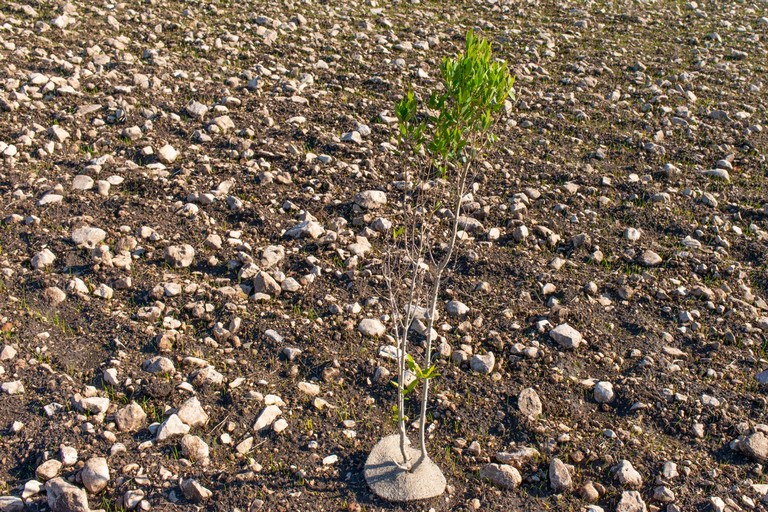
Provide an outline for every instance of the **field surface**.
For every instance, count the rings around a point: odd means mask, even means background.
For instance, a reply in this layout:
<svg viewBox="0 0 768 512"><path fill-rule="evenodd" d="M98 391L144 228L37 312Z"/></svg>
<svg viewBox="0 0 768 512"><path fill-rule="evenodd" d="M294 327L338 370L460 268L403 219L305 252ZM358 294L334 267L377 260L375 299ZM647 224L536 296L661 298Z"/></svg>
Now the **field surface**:
<svg viewBox="0 0 768 512"><path fill-rule="evenodd" d="M0 4L0 511L173 511L721 511L768 510L768 161L768 1L358 1L2 0ZM430 501L404 505L379 501L368 489L361 470L378 439L395 431L391 415L397 392L389 383L397 367L382 348L393 343L382 270L387 238L380 227L397 216L395 196L410 164L398 151L393 107L409 86L423 97L439 85L441 59L460 53L470 28L488 40L516 77L515 96L497 124L498 141L481 159L473 193L463 207L466 223L439 298L439 360L429 407L429 451L448 479L447 493ZM492 463L522 477L519 486L486 479ZM364 201L373 190L386 193L387 203ZM420 404L415 396L406 405L412 418ZM424 353L418 335L412 353Z"/></svg>

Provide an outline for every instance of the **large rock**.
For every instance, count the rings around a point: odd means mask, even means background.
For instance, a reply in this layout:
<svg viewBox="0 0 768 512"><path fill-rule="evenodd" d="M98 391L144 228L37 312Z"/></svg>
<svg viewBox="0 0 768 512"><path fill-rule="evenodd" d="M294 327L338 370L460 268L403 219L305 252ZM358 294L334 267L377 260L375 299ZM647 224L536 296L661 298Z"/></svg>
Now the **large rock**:
<svg viewBox="0 0 768 512"><path fill-rule="evenodd" d="M564 323L559 325L550 331L549 335L553 340L559 344L561 348L570 350L578 348L583 343L583 337L579 332L568 324Z"/></svg>
<svg viewBox="0 0 768 512"><path fill-rule="evenodd" d="M165 259L168 263L177 268L185 268L191 266L194 261L195 251L191 245L187 244L181 245L173 245L169 246L165 249L164 256Z"/></svg>
<svg viewBox="0 0 768 512"><path fill-rule="evenodd" d="M261 268L267 269L272 267L276 265L285 258L285 250L283 246L278 246L270 245L265 248L262 252L260 263Z"/></svg>
<svg viewBox="0 0 768 512"><path fill-rule="evenodd" d="M217 126L220 131L224 133L235 129L235 125L231 118L227 115L223 115L215 118L212 120L210 126Z"/></svg>
<svg viewBox="0 0 768 512"><path fill-rule="evenodd" d="M492 352L488 352L483 355L478 354L473 356L470 360L470 366L471 370L481 374L489 374L493 371L495 364L495 357Z"/></svg>
<svg viewBox="0 0 768 512"><path fill-rule="evenodd" d="M169 144L164 145L166 146L161 147L158 151L157 155L159 160L164 164L169 164L174 163L178 156L178 151L174 147Z"/></svg>
<svg viewBox="0 0 768 512"><path fill-rule="evenodd" d="M635 491L624 491L620 500L616 508L616 512L647 512L647 507L639 492Z"/></svg>
<svg viewBox="0 0 768 512"><path fill-rule="evenodd" d="M254 278L253 281L254 288L253 289L255 293L264 293L270 295L279 295L281 291L281 286L277 283L273 277L266 272L262 271L259 271Z"/></svg>
<svg viewBox="0 0 768 512"><path fill-rule="evenodd" d="M322 225L315 221L311 220L305 220L289 229L284 233L284 237L293 239L310 238L315 239L321 236L325 231Z"/></svg>
<svg viewBox="0 0 768 512"><path fill-rule="evenodd" d="M635 470L630 461L625 459L619 462L612 470L615 479L623 486L632 489L639 489L642 485L642 478L639 472Z"/></svg>
<svg viewBox="0 0 768 512"><path fill-rule="evenodd" d="M38 466L35 473L38 479L43 482L54 478L59 475L62 466L61 462L55 459L50 459ZM2 508L0 506L0 512L2 512Z"/></svg>
<svg viewBox="0 0 768 512"><path fill-rule="evenodd" d="M649 250L645 250L639 257L639 261L642 265L650 267L657 266L661 264L663 260L658 254L653 251Z"/></svg>
<svg viewBox="0 0 768 512"><path fill-rule="evenodd" d="M535 418L541 416L543 409L542 403L538 394L533 388L527 388L522 390L518 396L518 409L527 417L531 417Z"/></svg>
<svg viewBox="0 0 768 512"><path fill-rule="evenodd" d="M192 397L187 400L178 408L177 415L183 422L191 427L199 427L204 425L208 422L209 416L202 407L198 398L196 397Z"/></svg>
<svg viewBox="0 0 768 512"><path fill-rule="evenodd" d="M142 364L142 369L148 373L157 374L173 374L175 371L175 365L170 359L162 356L155 356L146 360Z"/></svg>
<svg viewBox="0 0 768 512"><path fill-rule="evenodd" d="M386 332L386 328L382 322L377 319L365 318L360 321L358 326L358 330L365 335L371 337L378 337L383 336Z"/></svg>
<svg viewBox="0 0 768 512"><path fill-rule="evenodd" d="M183 479L180 486L185 498L194 503L198 503L207 500L212 496L212 492L193 479Z"/></svg>
<svg viewBox="0 0 768 512"><path fill-rule="evenodd" d="M208 111L208 107L200 102L195 101L191 101L185 108L186 113L192 117L198 119L202 119Z"/></svg>
<svg viewBox="0 0 768 512"><path fill-rule="evenodd" d="M106 233L103 229L87 226L76 229L72 231L71 236L72 241L78 246L93 249L106 238Z"/></svg>
<svg viewBox="0 0 768 512"><path fill-rule="evenodd" d="M605 381L601 381L596 384L594 390L594 396L595 400L599 403L609 403L613 401L615 394L612 383Z"/></svg>
<svg viewBox="0 0 768 512"><path fill-rule="evenodd" d="M522 482L522 478L517 468L506 464L501 464L491 463L485 465L480 471L479 476L483 479L488 480L496 486L503 489L512 490L520 486Z"/></svg>
<svg viewBox="0 0 768 512"><path fill-rule="evenodd" d="M37 252L31 259L31 266L37 270L41 270L53 264L56 258L55 254L47 248L46 248L41 251Z"/></svg>
<svg viewBox="0 0 768 512"><path fill-rule="evenodd" d="M763 432L758 431L748 436L742 441L738 445L741 452L751 459L758 462L764 463L768 462L768 439Z"/></svg>
<svg viewBox="0 0 768 512"><path fill-rule="evenodd" d="M47 498L48 506L52 512L90 512L87 496L85 491L69 483L59 476L45 483L45 487Z"/></svg>
<svg viewBox="0 0 768 512"><path fill-rule="evenodd" d="M72 402L76 409L82 412L88 412L94 414L99 414L106 413L110 404L109 398L96 396L92 397L84 397L79 394L75 394L72 398Z"/></svg>
<svg viewBox="0 0 768 512"><path fill-rule="evenodd" d="M534 448L528 447L522 447L513 452L497 452L494 457L497 462L504 464L510 464L518 468L522 468L530 463L534 463L541 455L539 451Z"/></svg>
<svg viewBox="0 0 768 512"><path fill-rule="evenodd" d="M13 496L0 496L0 512L23 512L25 508L23 500L17 497Z"/></svg>
<svg viewBox="0 0 768 512"><path fill-rule="evenodd" d="M190 431L190 427L182 422L177 414L172 414L158 428L156 437L157 441L162 441L174 437L186 435Z"/></svg>
<svg viewBox="0 0 768 512"><path fill-rule="evenodd" d="M470 310L468 306L461 302L454 300L450 300L446 305L446 311L449 316L454 317L462 317L468 314Z"/></svg>
<svg viewBox="0 0 768 512"><path fill-rule="evenodd" d="M201 437L187 434L182 438L181 443L182 453L184 457L194 462L198 462L204 465L208 465L209 453L209 447Z"/></svg>
<svg viewBox="0 0 768 512"><path fill-rule="evenodd" d="M106 458L102 457L94 457L87 461L81 473L81 477L84 487L91 493L98 493L104 489L108 485L110 478L110 473Z"/></svg>
<svg viewBox="0 0 768 512"><path fill-rule="evenodd" d="M257 419L252 429L257 432L267 429L282 413L281 409L276 405L268 405L262 412Z"/></svg>
<svg viewBox="0 0 768 512"><path fill-rule="evenodd" d="M558 458L552 458L549 468L549 474L550 486L554 492L561 492L570 490L573 486L572 478L569 470L565 463L564 463Z"/></svg>
<svg viewBox="0 0 768 512"><path fill-rule="evenodd" d="M140 405L134 401L129 404L115 413L115 422L119 430L125 432L134 432L146 427L147 415Z"/></svg>
<svg viewBox="0 0 768 512"><path fill-rule="evenodd" d="M385 192L376 190L368 190L356 194L354 200L355 204L365 209L377 209L387 204L387 197Z"/></svg>
<svg viewBox="0 0 768 512"><path fill-rule="evenodd" d="M199 387L215 386L223 384L224 376L212 366L206 366L208 367L201 368L193 372L190 376L190 381L194 386Z"/></svg>

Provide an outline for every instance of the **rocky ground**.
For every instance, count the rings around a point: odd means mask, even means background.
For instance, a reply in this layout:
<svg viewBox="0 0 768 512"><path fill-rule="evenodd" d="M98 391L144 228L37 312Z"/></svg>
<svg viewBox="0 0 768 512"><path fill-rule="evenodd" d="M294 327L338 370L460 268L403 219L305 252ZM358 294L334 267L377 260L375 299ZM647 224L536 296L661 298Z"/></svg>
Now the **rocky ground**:
<svg viewBox="0 0 768 512"><path fill-rule="evenodd" d="M135 0L124 2L0 1L0 332L0 511L512 510L601 511L766 510L768 338L768 1L381 1ZM429 413L431 454L448 478L449 492L427 504L391 505L372 497L361 475L366 455L378 439L392 432L391 342L381 271L383 234L405 163L396 155L392 107L408 84L427 92L438 82L440 59L461 50L466 30L475 27L516 74L517 99L500 121L499 142L483 162L476 190L464 209L469 221L441 297L439 373Z"/></svg>

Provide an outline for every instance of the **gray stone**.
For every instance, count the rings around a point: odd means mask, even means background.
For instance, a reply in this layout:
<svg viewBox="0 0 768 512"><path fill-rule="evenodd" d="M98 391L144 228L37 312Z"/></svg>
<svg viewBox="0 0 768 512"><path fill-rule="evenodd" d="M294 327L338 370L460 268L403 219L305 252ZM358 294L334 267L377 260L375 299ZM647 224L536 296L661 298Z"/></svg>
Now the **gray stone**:
<svg viewBox="0 0 768 512"><path fill-rule="evenodd" d="M52 306L56 306L62 303L67 297L65 292L57 287L53 286L51 287L47 287L43 292L43 298Z"/></svg>
<svg viewBox="0 0 768 512"><path fill-rule="evenodd" d="M217 126L221 131L221 132L225 133L231 130L235 129L235 124L229 116L225 115L214 118L211 122L211 126Z"/></svg>
<svg viewBox="0 0 768 512"><path fill-rule="evenodd" d="M51 459L46 461L37 467L35 472L36 476L40 481L44 482L51 479L55 478L59 473L62 467L62 463L55 459Z"/></svg>
<svg viewBox="0 0 768 512"><path fill-rule="evenodd" d="M768 462L768 439L763 432L758 431L748 436L743 440L738 445L741 452L754 461L764 463Z"/></svg>
<svg viewBox="0 0 768 512"><path fill-rule="evenodd" d="M628 240L632 241L636 241L640 239L641 234L639 230L635 228L630 227L625 230L624 237Z"/></svg>
<svg viewBox="0 0 768 512"><path fill-rule="evenodd" d="M178 155L178 151L174 147L169 144L167 144L158 150L157 156L159 161L164 164L172 164L177 159Z"/></svg>
<svg viewBox="0 0 768 512"><path fill-rule="evenodd" d="M45 485L48 506L52 512L90 512L87 496L85 491L69 483L60 477L48 481Z"/></svg>
<svg viewBox="0 0 768 512"><path fill-rule="evenodd" d="M96 396L92 397L84 397L79 394L75 394L72 398L72 402L75 406L76 409L82 412L88 412L94 414L99 414L106 413L110 404L109 398Z"/></svg>
<svg viewBox="0 0 768 512"><path fill-rule="evenodd" d="M378 337L383 336L386 332L386 328L382 322L377 319L365 318L360 321L358 325L358 330L363 334L370 337Z"/></svg>
<svg viewBox="0 0 768 512"><path fill-rule="evenodd" d="M579 347L583 341L582 335L575 329L568 324L564 323L559 325L549 332L550 337L564 349L575 349Z"/></svg>
<svg viewBox="0 0 768 512"><path fill-rule="evenodd" d="M46 248L38 252L32 257L31 262L32 267L37 270L40 270L53 264L56 258L56 257L50 250Z"/></svg>
<svg viewBox="0 0 768 512"><path fill-rule="evenodd" d="M664 463L662 470L662 474L665 479L670 480L675 478L679 476L679 473L677 469L677 464L671 461L668 461Z"/></svg>
<svg viewBox="0 0 768 512"><path fill-rule="evenodd" d="M712 178L725 181L726 182L730 182L730 176L728 171L724 169L711 169L702 171L701 172L702 175Z"/></svg>
<svg viewBox="0 0 768 512"><path fill-rule="evenodd" d="M93 457L86 462L84 467L80 474L84 487L91 493L98 493L104 489L108 485L110 478L110 474L106 458L102 457Z"/></svg>
<svg viewBox="0 0 768 512"><path fill-rule="evenodd" d="M177 414L172 414L160 426L157 431L156 437L157 441L162 441L172 437L181 436L188 434L190 430L189 426L183 423Z"/></svg>
<svg viewBox="0 0 768 512"><path fill-rule="evenodd" d="M184 457L194 462L199 462L205 465L208 463L209 455L209 446L200 437L187 434L182 438L181 443L182 453Z"/></svg>
<svg viewBox="0 0 768 512"><path fill-rule="evenodd" d="M662 258L658 254L653 251L649 250L645 250L640 256L638 261L643 265L650 267L657 266L663 262Z"/></svg>
<svg viewBox="0 0 768 512"><path fill-rule="evenodd" d="M77 462L79 457L77 449L73 447L69 446L62 445L60 448L60 459L63 465L66 467L74 466Z"/></svg>
<svg viewBox="0 0 768 512"><path fill-rule="evenodd" d="M191 245L187 244L175 245L169 246L165 249L164 254L165 260L170 264L177 268L182 268L189 267L193 263L195 255L195 250Z"/></svg>
<svg viewBox="0 0 768 512"><path fill-rule="evenodd" d="M140 503L144 499L145 495L144 491L140 489L136 490L129 490L124 493L123 498L123 505L126 510L134 510Z"/></svg>
<svg viewBox="0 0 768 512"><path fill-rule="evenodd" d="M362 144L362 138L360 132L356 131L347 132L342 135L341 140L344 142L353 142L357 144Z"/></svg>
<svg viewBox="0 0 768 512"><path fill-rule="evenodd" d="M0 496L0 512L23 512L24 508L24 504L23 500L17 497L11 496Z"/></svg>
<svg viewBox="0 0 768 512"><path fill-rule="evenodd" d="M10 345L5 344L0 352L0 361L6 361L11 360L15 358L17 354L16 348Z"/></svg>
<svg viewBox="0 0 768 512"><path fill-rule="evenodd" d="M272 425L272 424L282 413L281 409L276 405L268 405L261 413L253 426L253 430L257 432L263 431Z"/></svg>
<svg viewBox="0 0 768 512"><path fill-rule="evenodd" d="M616 508L616 512L647 512L647 507L639 492L635 491L624 491Z"/></svg>
<svg viewBox="0 0 768 512"><path fill-rule="evenodd" d="M146 427L147 415L140 405L134 401L129 404L115 413L115 422L119 430L125 432L134 432Z"/></svg>
<svg viewBox="0 0 768 512"><path fill-rule="evenodd" d="M54 140L61 143L70 137L70 134L59 125L52 125L48 131L48 135Z"/></svg>
<svg viewBox="0 0 768 512"><path fill-rule="evenodd" d="M4 382L0 384L0 388L6 393L10 395L20 395L24 393L24 384L19 380L13 380L8 382Z"/></svg>
<svg viewBox="0 0 768 512"><path fill-rule="evenodd" d="M483 355L474 355L470 360L470 368L474 371L478 373L485 374L489 374L493 371L495 364L495 356L491 351Z"/></svg>
<svg viewBox="0 0 768 512"><path fill-rule="evenodd" d="M676 498L674 493L671 489L666 486L658 486L654 488L653 496L653 500L662 503L670 503L674 502Z"/></svg>
<svg viewBox="0 0 768 512"><path fill-rule="evenodd" d="M378 442L371 451L367 459L364 469L364 475L367 483L374 494L386 500L396 502L406 502L433 498L443 494L446 487L446 480L440 468L427 457L418 468L412 472L399 468L397 464L403 462L400 447L400 435L390 435ZM406 454L413 462L419 457L420 451L412 447L409 442L406 447Z"/></svg>
<svg viewBox="0 0 768 512"><path fill-rule="evenodd" d="M202 119L208 111L208 107L202 103L195 101L191 101L185 108L186 113L192 117L198 119Z"/></svg>
<svg viewBox="0 0 768 512"><path fill-rule="evenodd" d="M221 385L224 381L224 376L212 366L207 366L193 372L190 376L190 381L194 386L199 387L214 386Z"/></svg>
<svg viewBox="0 0 768 512"><path fill-rule="evenodd" d="M595 400L599 403L608 403L612 402L615 396L612 383L605 381L601 381L596 384L594 390L594 396Z"/></svg>
<svg viewBox="0 0 768 512"><path fill-rule="evenodd" d="M173 362L169 358L161 356L155 356L142 362L142 369L148 373L157 374L173 374L175 371L175 367Z"/></svg>
<svg viewBox="0 0 768 512"><path fill-rule="evenodd" d="M459 216L458 221L458 225L459 229L472 233L477 233L485 231L483 224L479 220L472 217L464 216Z"/></svg>
<svg viewBox="0 0 768 512"><path fill-rule="evenodd" d="M183 479L180 485L184 497L194 503L198 503L207 500L212 496L212 492L193 479Z"/></svg>
<svg viewBox="0 0 768 512"><path fill-rule="evenodd" d="M202 407L198 398L196 397L191 397L184 402L177 410L177 415L183 422L191 427L199 427L204 425L208 422L209 416Z"/></svg>
<svg viewBox="0 0 768 512"><path fill-rule="evenodd" d="M376 190L366 190L355 195L354 200L355 204L365 209L377 209L387 204L387 197L385 192Z"/></svg>
<svg viewBox="0 0 768 512"><path fill-rule="evenodd" d="M271 295L279 295L281 292L281 286L276 282L274 278L264 271L259 271L255 276L253 280L254 287L253 289L255 293L263 293Z"/></svg>
<svg viewBox="0 0 768 512"><path fill-rule="evenodd" d="M117 368L107 368L102 373L102 378L105 384L115 387L119 386L120 384L118 377Z"/></svg>
<svg viewBox="0 0 768 512"><path fill-rule="evenodd" d="M518 396L518 409L527 417L531 417L536 418L542 415L543 409L542 403L538 394L533 388L527 388L522 390Z"/></svg>
<svg viewBox="0 0 768 512"><path fill-rule="evenodd" d="M121 135L122 137L127 139L131 141L135 141L140 139L142 137L142 133L141 129L137 126L131 126L133 127L128 127L122 130Z"/></svg>
<svg viewBox="0 0 768 512"><path fill-rule="evenodd" d="M639 489L642 485L642 478L640 473L635 470L630 461L625 459L620 461L617 465L612 468L612 472L614 473L614 478L623 486L632 489Z"/></svg>
<svg viewBox="0 0 768 512"><path fill-rule="evenodd" d="M326 231L317 221L307 220L301 222L289 229L284 233L284 237L293 239L308 238L316 239Z"/></svg>
<svg viewBox="0 0 768 512"><path fill-rule="evenodd" d="M72 188L75 190L84 191L93 189L94 184L94 180L90 176L86 175L78 175L73 178L72 184Z"/></svg>
<svg viewBox="0 0 768 512"><path fill-rule="evenodd" d="M27 499L36 496L42 492L44 488L44 484L38 481L33 479L26 482L23 487L21 493L21 498L26 500Z"/></svg>
<svg viewBox="0 0 768 512"><path fill-rule="evenodd" d="M449 316L456 317L460 317L464 316L469 313L469 307L459 301L451 300L446 305L446 311Z"/></svg>
<svg viewBox="0 0 768 512"><path fill-rule="evenodd" d="M276 265L285 258L285 250L282 246L278 246L270 245L265 248L262 253L260 264L261 268L266 269L270 268Z"/></svg>
<svg viewBox="0 0 768 512"><path fill-rule="evenodd" d="M479 477L489 481L497 487L507 490L513 490L520 486L522 482L522 478L517 468L506 464L501 464L491 463L486 465L480 470Z"/></svg>
<svg viewBox="0 0 768 512"><path fill-rule="evenodd" d="M71 236L72 241L78 246L93 249L106 238L106 233L103 229L87 226L76 229L72 231Z"/></svg>
<svg viewBox="0 0 768 512"><path fill-rule="evenodd" d="M549 470L550 487L556 492L561 492L570 490L573 486L572 478L569 470L565 463L564 463L558 458L553 458L550 463Z"/></svg>
<svg viewBox="0 0 768 512"><path fill-rule="evenodd" d="M59 194L47 193L37 202L38 206L43 206L45 205L59 203L63 201L63 196Z"/></svg>

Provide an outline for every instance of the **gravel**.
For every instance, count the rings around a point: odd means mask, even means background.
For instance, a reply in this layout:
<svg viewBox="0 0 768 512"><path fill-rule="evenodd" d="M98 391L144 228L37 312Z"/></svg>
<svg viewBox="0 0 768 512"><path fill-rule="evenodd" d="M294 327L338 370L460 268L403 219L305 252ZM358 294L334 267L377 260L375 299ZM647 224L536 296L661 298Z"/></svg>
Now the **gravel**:
<svg viewBox="0 0 768 512"><path fill-rule="evenodd" d="M768 505L760 467L768 462L764 413L768 380L768 200L766 193L768 14L764 1L656 3L362 2L69 2L0 2L0 222L3 234L0 244L0 510L376 510L393 506L374 496L361 476L366 455L382 436L391 435L399 324L389 305L387 245L403 243L403 209L417 164L398 139L396 103L409 85L422 100L438 87L442 60L461 51L467 27L475 27L516 75L515 96L497 117L496 142L480 153L458 213L445 204L418 212L445 234L458 221L457 247L444 272L433 330L428 333L425 294L420 294L407 350L420 363L430 337L435 368L427 427L428 451L451 484L441 498L420 504L426 510L760 510ZM416 441L419 389L406 401L407 435ZM411 265L432 266L446 251L437 245ZM445 181L437 175L423 187L440 194ZM396 271L389 282L399 291L404 283Z"/></svg>

